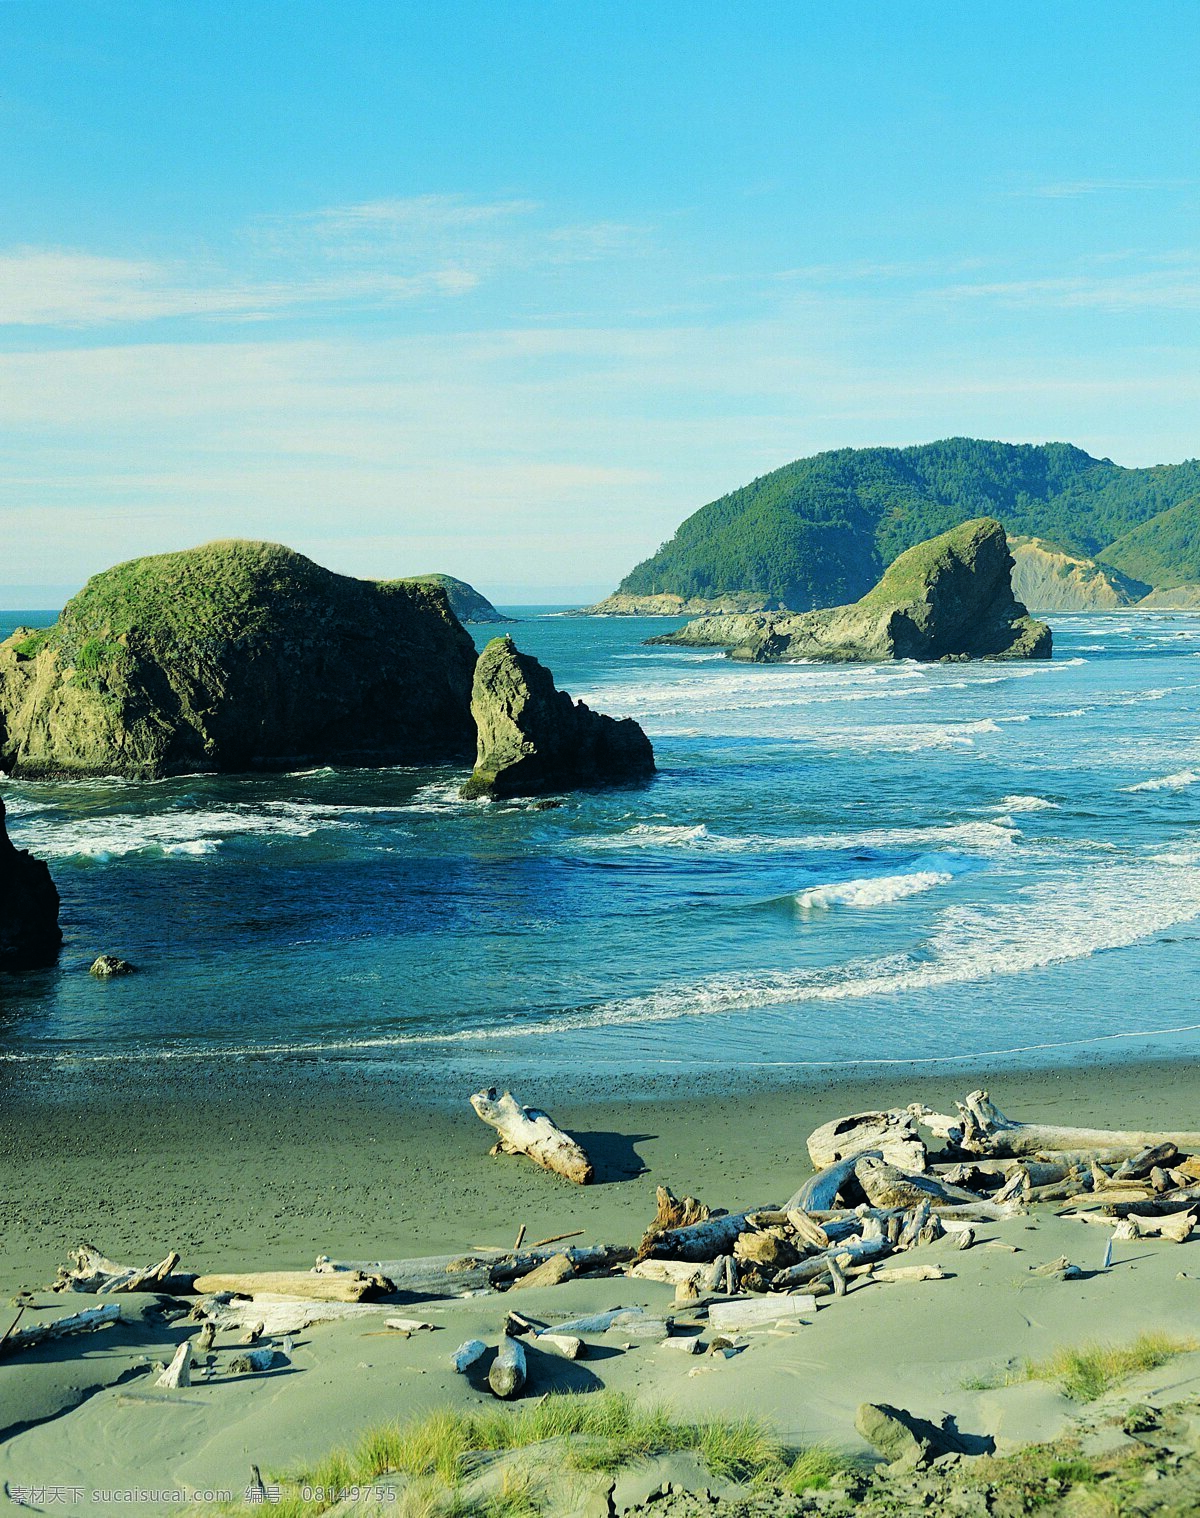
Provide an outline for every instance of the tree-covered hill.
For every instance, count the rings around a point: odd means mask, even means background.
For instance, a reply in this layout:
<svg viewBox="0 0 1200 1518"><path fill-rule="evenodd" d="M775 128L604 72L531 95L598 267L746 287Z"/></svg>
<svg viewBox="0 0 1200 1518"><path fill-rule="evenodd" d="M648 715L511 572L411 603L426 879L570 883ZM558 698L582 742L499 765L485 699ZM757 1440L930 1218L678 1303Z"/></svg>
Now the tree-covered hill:
<svg viewBox="0 0 1200 1518"><path fill-rule="evenodd" d="M1158 588L1169 588L1200 580L1200 494L1161 513L1119 537L1102 552L1103 559L1123 571Z"/></svg>
<svg viewBox="0 0 1200 1518"><path fill-rule="evenodd" d="M1200 461L1130 470L1066 444L1015 445L961 437L907 448L842 449L791 463L705 506L684 521L673 538L623 580L617 594L710 597L737 591L758 591L795 610L846 603L864 594L899 552L976 516L995 516L1011 531L1045 537L1089 556L1200 491ZM1141 580L1151 577L1106 553L1102 556ZM1200 577L1181 569L1176 580Z"/></svg>

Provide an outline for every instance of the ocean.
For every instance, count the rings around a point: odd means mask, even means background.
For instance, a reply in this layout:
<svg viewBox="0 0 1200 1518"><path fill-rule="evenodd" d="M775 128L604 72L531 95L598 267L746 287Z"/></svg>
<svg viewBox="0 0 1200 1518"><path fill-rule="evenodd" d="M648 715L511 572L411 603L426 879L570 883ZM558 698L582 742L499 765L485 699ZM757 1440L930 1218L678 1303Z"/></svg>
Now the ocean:
<svg viewBox="0 0 1200 1518"><path fill-rule="evenodd" d="M312 770L280 775L0 783L13 841L49 862L62 898L63 952L57 969L0 979L1 1089L68 1091L110 1072L262 1070L276 1078L329 1065L364 1082L489 1074L515 1081L529 1071L636 1086L653 1072L762 1079L871 1074L895 1065L1065 1063L1197 1054L1200 1033L1200 614L1079 614L1054 617L1055 659L1023 664L744 667L711 652L643 646L672 622L568 617L551 608L516 608L512 636L553 670L558 684L602 711L636 717L654 742L659 774L647 788L499 804L458 800L464 769ZM134 961L138 975L99 984L85 970L101 951ZM0 617L2 636L31 616Z"/></svg>

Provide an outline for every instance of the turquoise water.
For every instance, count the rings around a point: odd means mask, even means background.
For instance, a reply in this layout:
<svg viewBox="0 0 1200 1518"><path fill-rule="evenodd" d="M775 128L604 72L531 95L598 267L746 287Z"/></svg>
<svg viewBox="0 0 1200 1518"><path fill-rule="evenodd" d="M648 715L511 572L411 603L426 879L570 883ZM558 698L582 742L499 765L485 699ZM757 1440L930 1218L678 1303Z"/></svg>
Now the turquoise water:
<svg viewBox="0 0 1200 1518"><path fill-rule="evenodd" d="M1054 661L1021 665L741 666L709 653L643 647L662 621L570 618L524 609L512 634L553 669L560 684L604 711L638 718L654 741L660 774L647 789L562 798L561 805L461 803L462 770L314 771L270 777L188 777L159 782L1 783L15 841L49 861L60 891L66 944L57 970L0 979L0 1057L5 1083L87 1079L91 1071L260 1061L277 1073L330 1061L375 1080L447 1067L510 1077L532 1066L635 1080L647 1070L872 1070L889 1061L1052 1060L1196 1052L1200 1041L1200 615L1129 614L1058 616ZM142 973L105 986L83 973L98 951L129 957Z"/></svg>

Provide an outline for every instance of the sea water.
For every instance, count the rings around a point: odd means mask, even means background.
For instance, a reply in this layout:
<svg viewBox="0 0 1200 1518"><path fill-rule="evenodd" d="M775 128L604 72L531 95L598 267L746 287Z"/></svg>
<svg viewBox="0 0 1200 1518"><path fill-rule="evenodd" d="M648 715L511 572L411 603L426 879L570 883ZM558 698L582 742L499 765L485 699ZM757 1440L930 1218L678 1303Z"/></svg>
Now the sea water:
<svg viewBox="0 0 1200 1518"><path fill-rule="evenodd" d="M5 1083L71 1085L110 1067L217 1071L231 1061L280 1072L334 1062L368 1080L432 1070L560 1071L635 1082L648 1072L869 1073L899 1063L1062 1061L1196 1053L1200 1033L1200 615L1119 613L1056 616L1052 662L752 667L710 652L643 645L674 622L573 617L527 607L511 634L574 694L607 713L637 718L653 740L659 774L648 787L497 804L459 800L464 769L312 770L278 775L0 782L14 842L49 862L61 895L65 946L56 969L0 978L0 1063ZM101 951L134 961L138 975L99 984L85 970Z"/></svg>

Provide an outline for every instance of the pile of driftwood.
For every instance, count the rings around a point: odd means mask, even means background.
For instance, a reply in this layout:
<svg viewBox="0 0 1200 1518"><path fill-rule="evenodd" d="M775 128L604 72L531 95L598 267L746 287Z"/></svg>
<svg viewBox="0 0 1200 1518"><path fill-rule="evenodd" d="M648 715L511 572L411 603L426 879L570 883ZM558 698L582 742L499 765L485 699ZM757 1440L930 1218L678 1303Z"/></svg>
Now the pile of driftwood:
<svg viewBox="0 0 1200 1518"><path fill-rule="evenodd" d="M564 1245L565 1234L522 1249L523 1227L512 1249L396 1261L336 1262L322 1256L311 1270L187 1274L174 1251L154 1266L125 1267L84 1244L59 1271L52 1291L110 1296L153 1292L166 1317L198 1331L183 1340L156 1382L165 1389L189 1385L194 1364L209 1378L284 1369L290 1362L293 1335L318 1322L361 1316L404 1336L436 1326L419 1318L394 1315L397 1306L553 1286L581 1277L624 1275L674 1286L671 1314L633 1306L549 1322L509 1309L490 1343L469 1339L450 1356L455 1371L482 1375L499 1398L518 1396L531 1377L527 1343L571 1360L584 1356L591 1337L657 1343L672 1351L737 1353L739 1330L810 1316L820 1297L839 1297L870 1283L939 1280L946 1275L936 1263L896 1263L895 1256L944 1238L958 1248L970 1248L981 1226L1021 1215L1037 1204L1056 1205L1060 1214L1111 1227L1114 1236L1187 1240L1200 1217L1200 1133L1123 1132L1013 1122L978 1090L947 1116L919 1106L854 1114L817 1128L806 1141L814 1172L788 1199L725 1213L658 1187L658 1213L638 1245ZM582 1185L594 1174L585 1152L546 1115L490 1090L471 1098L477 1113L501 1134L495 1152L520 1153ZM23 1293L16 1319L0 1338L0 1359L50 1340L110 1327L121 1319L116 1302L25 1328L20 1319L36 1300ZM1065 1257L1036 1268L1038 1274L1068 1279L1081 1273Z"/></svg>

